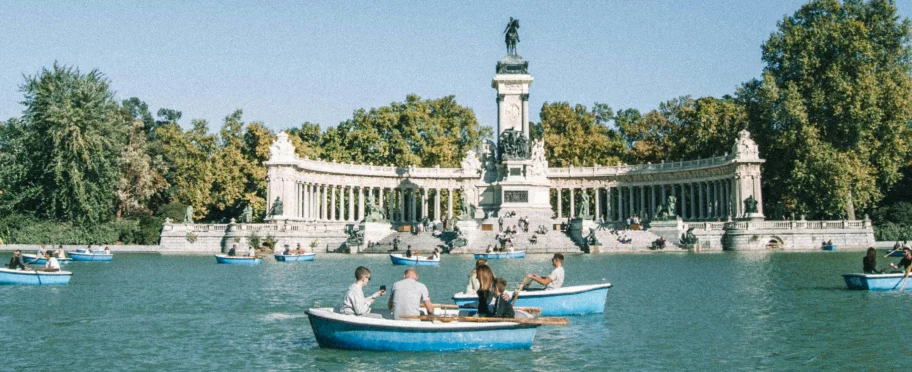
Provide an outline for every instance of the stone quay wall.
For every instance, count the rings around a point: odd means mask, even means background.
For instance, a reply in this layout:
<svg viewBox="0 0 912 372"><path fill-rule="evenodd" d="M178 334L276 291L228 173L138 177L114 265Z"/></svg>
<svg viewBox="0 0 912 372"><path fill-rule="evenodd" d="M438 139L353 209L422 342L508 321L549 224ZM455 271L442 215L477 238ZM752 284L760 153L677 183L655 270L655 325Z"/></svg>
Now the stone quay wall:
<svg viewBox="0 0 912 372"><path fill-rule="evenodd" d="M723 248L729 250L756 250L773 249L796 250L816 250L821 248L822 243L831 241L839 249L865 249L876 245L873 228L869 219L850 221L744 221L724 223Z"/></svg>
<svg viewBox="0 0 912 372"><path fill-rule="evenodd" d="M160 240L160 252L165 253L191 252L200 253L217 253L226 252L233 244L237 244L239 251L247 251L250 238L257 236L262 240L268 237L275 239L277 246L283 246L287 244L294 249L300 243L305 249L320 253L334 252L339 249L348 237L345 231L350 224L342 222L326 222L311 224L182 224L164 223Z"/></svg>

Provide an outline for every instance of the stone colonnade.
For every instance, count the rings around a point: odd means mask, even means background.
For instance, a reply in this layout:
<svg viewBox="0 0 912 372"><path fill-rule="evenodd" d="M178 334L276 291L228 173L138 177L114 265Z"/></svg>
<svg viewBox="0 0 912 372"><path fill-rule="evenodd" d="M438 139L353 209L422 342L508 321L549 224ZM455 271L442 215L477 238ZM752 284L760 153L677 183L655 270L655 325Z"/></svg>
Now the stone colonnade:
<svg viewBox="0 0 912 372"><path fill-rule="evenodd" d="M425 218L435 221L454 217L454 199L460 191L456 188L386 187L358 186L323 183L297 182L294 187L297 198L287 198L286 200L298 200L295 210L283 214L290 219L304 221L342 221L355 222L363 220L367 213L367 203L372 200L392 223L416 223Z"/></svg>
<svg viewBox="0 0 912 372"><path fill-rule="evenodd" d="M743 213L739 200L732 191L739 189L736 178L728 178L694 182L604 186L562 187L552 188L552 206L558 219L577 216L582 209L582 199L581 194L585 192L589 195L589 215L596 220L604 217L606 221L623 221L631 217L636 216L644 220L651 220L657 211L670 196L674 196L676 214L685 220L726 220L728 216L737 217ZM565 204L565 196L569 202Z"/></svg>

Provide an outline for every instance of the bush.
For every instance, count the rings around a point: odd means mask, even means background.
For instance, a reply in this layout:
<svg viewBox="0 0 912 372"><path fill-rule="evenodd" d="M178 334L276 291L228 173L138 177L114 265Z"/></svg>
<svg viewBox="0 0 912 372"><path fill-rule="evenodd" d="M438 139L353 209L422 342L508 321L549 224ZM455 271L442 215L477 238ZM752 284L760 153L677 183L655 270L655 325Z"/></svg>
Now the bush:
<svg viewBox="0 0 912 372"><path fill-rule="evenodd" d="M904 224L900 224L891 222L887 222L874 226L875 236L876 241L905 241L912 240L912 226Z"/></svg>
<svg viewBox="0 0 912 372"><path fill-rule="evenodd" d="M159 217L151 216L140 216L138 220L137 230L134 235L136 244L151 245L158 244L164 219Z"/></svg>
<svg viewBox="0 0 912 372"><path fill-rule="evenodd" d="M152 243L148 243L150 231L144 231L148 235L143 235L139 219L128 219L92 225L74 225L70 223L38 219L27 215L9 215L0 219L0 236L7 244L85 244L108 245L119 243L126 244L153 244L157 241L160 230L160 223L152 238Z"/></svg>

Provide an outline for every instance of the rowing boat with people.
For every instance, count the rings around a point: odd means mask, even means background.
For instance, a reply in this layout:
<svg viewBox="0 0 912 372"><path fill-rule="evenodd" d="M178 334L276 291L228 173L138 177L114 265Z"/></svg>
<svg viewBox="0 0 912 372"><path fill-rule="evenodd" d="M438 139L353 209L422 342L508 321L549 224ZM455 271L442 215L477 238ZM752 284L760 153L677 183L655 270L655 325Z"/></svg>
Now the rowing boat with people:
<svg viewBox="0 0 912 372"><path fill-rule="evenodd" d="M851 273L842 275L846 284L848 289L855 290L883 291L896 290L900 290L906 277L905 273L874 274Z"/></svg>
<svg viewBox="0 0 912 372"><path fill-rule="evenodd" d="M85 253L77 252L68 252L73 261L88 262L109 262L113 260L113 253L105 253L102 251L98 252Z"/></svg>
<svg viewBox="0 0 912 372"><path fill-rule="evenodd" d="M39 258L39 257L33 254L22 254L22 258L24 263L30 264L43 265L47 263L47 259L43 257ZM74 260L70 258L57 258L59 264L64 265L70 264Z"/></svg>
<svg viewBox="0 0 912 372"><path fill-rule="evenodd" d="M537 329L541 324L551 324L546 320L540 321L525 313L517 312L518 319L460 317L457 310L449 310L437 309L432 316L424 315L418 316L413 319L399 320L390 319L388 311L376 309L371 310L380 317L359 316L342 314L331 308L313 308L306 311L318 344L324 348L379 351L446 351L492 349L530 349Z"/></svg>
<svg viewBox="0 0 912 372"><path fill-rule="evenodd" d="M255 265L259 264L263 261L260 257L246 256L230 256L223 254L216 254L215 256L217 263L222 264L245 265Z"/></svg>
<svg viewBox="0 0 912 372"><path fill-rule="evenodd" d="M475 259L499 259L522 258L526 257L526 251L515 251L513 252L508 252L486 253L475 253L474 256Z"/></svg>
<svg viewBox="0 0 912 372"><path fill-rule="evenodd" d="M573 286L547 290L540 289L532 290L528 289L520 291L519 296L516 300L515 306L522 307L533 307L540 308L542 316L559 316L592 314L604 312L608 289L613 285L609 283L602 284ZM468 307L477 306L477 294L457 293L452 298L459 307ZM513 292L507 291L508 296L512 296Z"/></svg>
<svg viewBox="0 0 912 372"><path fill-rule="evenodd" d="M432 259L427 257L423 257L416 255L409 257L399 254L389 254L391 260L394 265L406 265L429 266L437 266L440 262L440 258Z"/></svg>
<svg viewBox="0 0 912 372"><path fill-rule="evenodd" d="M293 254L281 255L277 254L273 256L277 261L282 262L301 262L314 261L315 257L315 253L303 253L301 254Z"/></svg>
<svg viewBox="0 0 912 372"><path fill-rule="evenodd" d="M15 284L38 285L53 285L68 284L72 276L72 272L66 271L15 270L4 268L0 268L0 284Z"/></svg>

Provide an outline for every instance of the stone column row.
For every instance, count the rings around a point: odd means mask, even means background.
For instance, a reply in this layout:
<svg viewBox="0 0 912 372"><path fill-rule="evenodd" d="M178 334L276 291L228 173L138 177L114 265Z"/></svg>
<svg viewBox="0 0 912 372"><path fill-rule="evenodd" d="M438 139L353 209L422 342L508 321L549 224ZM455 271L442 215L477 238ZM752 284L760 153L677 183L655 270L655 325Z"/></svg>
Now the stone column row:
<svg viewBox="0 0 912 372"><path fill-rule="evenodd" d="M386 207L387 218L394 222L403 223L415 223L425 217L435 220L441 220L444 207L441 203L441 192L447 191L446 217L453 218L454 188L383 188L363 186L349 186L315 183L298 183L295 189L300 201L295 205L289 206L291 214L306 221L335 221L356 222L364 219L366 212L366 204L372 194L381 211ZM434 196L432 204L429 196L433 191ZM347 193L347 204L344 200Z"/></svg>

